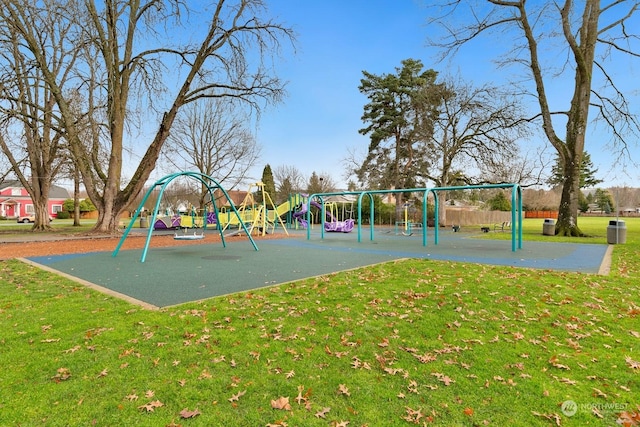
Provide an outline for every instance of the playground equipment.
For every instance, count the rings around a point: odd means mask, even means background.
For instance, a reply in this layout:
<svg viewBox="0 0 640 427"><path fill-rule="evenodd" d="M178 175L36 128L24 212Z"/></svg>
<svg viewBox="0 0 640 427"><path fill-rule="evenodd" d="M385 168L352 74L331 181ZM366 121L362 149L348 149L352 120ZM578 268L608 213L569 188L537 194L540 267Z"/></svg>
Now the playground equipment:
<svg viewBox="0 0 640 427"><path fill-rule="evenodd" d="M284 222L281 217L292 210L292 203L290 200L278 206L275 205L270 195L265 189L264 183L259 182L250 185L246 195L238 210L238 215L232 216L228 213L224 213L217 216L218 220L217 223L222 226L223 231L233 226L239 226L241 223L248 227L250 233L256 231L264 235L275 231L276 226L280 223L286 235L289 235ZM254 194L261 194L261 202L257 204Z"/></svg>
<svg viewBox="0 0 640 427"><path fill-rule="evenodd" d="M185 229L190 228L202 228L208 225L215 225L216 221L215 212L205 212L204 215L198 215L195 208L192 208L192 213L188 215L182 214L168 215L158 216L153 226L154 230L169 229L176 229L181 228Z"/></svg>
<svg viewBox="0 0 640 427"><path fill-rule="evenodd" d="M193 234L186 234L186 228L184 234L180 235L177 233L174 234L174 239L177 240L197 240L204 239L204 231L202 231L199 235L195 230Z"/></svg>
<svg viewBox="0 0 640 427"><path fill-rule="evenodd" d="M436 214L434 232L434 243L438 245L439 235L439 226L437 213L439 204L438 197L439 192L476 189L494 189L499 188L511 190L511 250L515 252L522 247L522 225L523 219L522 196L522 188L517 184L512 183L508 184L496 184L463 186L401 189L371 190L344 192L316 193L309 196L307 211L313 199L322 199L330 196L343 195L349 195L357 197L357 234L358 242L361 242L362 217L362 199L368 196L370 201L369 224L374 224L374 205L373 194L402 193L423 193L423 214L422 223L427 224L427 207L429 194L433 195ZM425 226L422 235L423 246L427 246L427 230ZM370 240L374 241L374 227L370 225ZM307 240L311 238L310 228L307 226ZM307 222L311 218L308 211L306 216ZM321 229L321 238L324 238L324 229Z"/></svg>
<svg viewBox="0 0 640 427"><path fill-rule="evenodd" d="M405 202L402 207L404 215L404 219L401 221L395 221L395 234L401 234L407 236L413 235L414 231L422 231L423 225L421 222L416 222L412 221L409 217L409 212L410 208L415 210L410 202Z"/></svg>
<svg viewBox="0 0 640 427"><path fill-rule="evenodd" d="M308 203L309 205L317 208L325 213L325 217L329 219L329 222L323 221L324 230L328 232L337 232L348 233L352 231L356 222L352 217L343 221L339 221L331 212L331 208L336 205L325 204L321 204L314 200L310 200ZM299 210L295 212L293 216L301 225L305 229L307 229L309 225L308 212L308 207L306 203L301 206ZM327 206L331 207L327 212Z"/></svg>
<svg viewBox="0 0 640 427"><path fill-rule="evenodd" d="M161 199L166 187L175 179L179 177L185 177L198 180L204 187L211 201L215 200L215 191L219 190L227 200L231 209L240 220L240 216L227 192L221 186L216 180L205 174L198 172L180 172L168 175L155 182L148 190L135 211L131 221L130 221L112 255L115 258L134 224L136 219L140 216L145 204L153 192L159 187L160 189L152 215L151 224L156 224ZM141 262L145 261L149 245L153 231L153 227L149 227L145 244L141 257ZM246 234L256 252L258 248L244 222L240 221L240 226ZM194 240L204 238L204 230L201 235L194 233L194 236L184 237L179 237L178 233L173 237L179 240ZM214 226L219 233L223 247L227 247L221 225L218 221ZM212 204L214 216L218 218L218 210L214 202ZM204 223L202 228L206 228L206 223Z"/></svg>
<svg viewBox="0 0 640 427"><path fill-rule="evenodd" d="M181 222L181 215L173 215L171 216L164 216L157 218L153 226L154 230L163 229L173 229L180 228Z"/></svg>

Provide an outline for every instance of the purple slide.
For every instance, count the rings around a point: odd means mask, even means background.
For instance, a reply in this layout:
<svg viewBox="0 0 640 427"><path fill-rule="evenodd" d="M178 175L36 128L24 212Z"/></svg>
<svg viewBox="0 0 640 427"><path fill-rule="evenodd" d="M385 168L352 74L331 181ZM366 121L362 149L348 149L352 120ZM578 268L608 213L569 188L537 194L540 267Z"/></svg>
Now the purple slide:
<svg viewBox="0 0 640 427"><path fill-rule="evenodd" d="M158 218L155 223L154 225L154 229L167 229L171 228L171 229L180 227L180 217L179 215L175 215L170 218Z"/></svg>
<svg viewBox="0 0 640 427"><path fill-rule="evenodd" d="M352 231L355 223L354 219L348 219L344 221L337 221L330 212L326 212L326 216L331 222L325 222L324 227L326 232L337 232L348 233ZM305 218L307 211L307 204L303 202L301 209L293 213L293 217L300 222L303 228L307 228L308 224ZM322 209L322 205L317 202L312 200L311 205L319 209Z"/></svg>

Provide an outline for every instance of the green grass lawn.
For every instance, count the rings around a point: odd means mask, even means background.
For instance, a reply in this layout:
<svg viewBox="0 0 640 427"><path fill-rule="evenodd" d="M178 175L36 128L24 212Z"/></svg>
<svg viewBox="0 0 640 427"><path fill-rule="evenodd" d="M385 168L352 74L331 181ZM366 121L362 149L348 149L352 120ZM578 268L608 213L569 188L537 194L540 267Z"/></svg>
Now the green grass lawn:
<svg viewBox="0 0 640 427"><path fill-rule="evenodd" d="M52 230L46 233L54 234L70 234L85 233L90 231L96 223L96 219L91 219L81 220L79 226L73 226L73 219L55 219L50 223ZM26 224L18 223L14 220L0 220L0 234L4 236L11 235L18 235L31 232L33 224L27 223Z"/></svg>
<svg viewBox="0 0 640 427"><path fill-rule="evenodd" d="M0 398L0 426L132 425L176 426L528 426L640 425L640 223L628 220L627 244L614 247L611 275L602 276L423 260L399 261L156 311L146 311L15 260L0 263ZM606 242L606 219L579 221L596 244ZM542 220L525 222L525 239L566 240L541 235Z"/></svg>

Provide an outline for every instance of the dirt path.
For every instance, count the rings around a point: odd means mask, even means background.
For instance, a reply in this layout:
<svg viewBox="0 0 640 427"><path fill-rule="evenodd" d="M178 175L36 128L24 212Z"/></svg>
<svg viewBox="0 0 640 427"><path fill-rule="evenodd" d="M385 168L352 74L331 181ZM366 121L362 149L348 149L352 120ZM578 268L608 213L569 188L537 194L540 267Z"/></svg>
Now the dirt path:
<svg viewBox="0 0 640 427"><path fill-rule="evenodd" d="M58 240L50 240L6 242L0 243L0 260L15 258L82 253L102 251L114 251L121 237L107 237L75 236L71 237L62 237ZM150 247L162 247L218 243L221 238L217 235L207 235L201 240L175 240L172 235L164 235L160 236L153 236L150 243ZM121 249L136 249L144 247L146 236L128 236ZM246 236L236 236L232 237L225 237L225 241L234 240L246 240ZM269 238L281 238L281 235L253 237L257 241ZM29 236L31 240L38 237ZM46 238L51 239L50 235Z"/></svg>

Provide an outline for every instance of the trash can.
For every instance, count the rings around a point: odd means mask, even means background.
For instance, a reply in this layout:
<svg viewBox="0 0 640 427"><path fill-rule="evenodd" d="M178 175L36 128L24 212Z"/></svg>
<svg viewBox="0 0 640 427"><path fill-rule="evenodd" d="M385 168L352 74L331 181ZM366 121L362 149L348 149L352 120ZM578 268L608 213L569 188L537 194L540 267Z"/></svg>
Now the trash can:
<svg viewBox="0 0 640 427"><path fill-rule="evenodd" d="M556 235L555 234L555 220L553 219L544 219L543 228L543 235L552 236Z"/></svg>
<svg viewBox="0 0 640 427"><path fill-rule="evenodd" d="M622 244L626 243L626 235L627 231L625 221L621 220L610 220L607 229L607 240L608 244Z"/></svg>
<svg viewBox="0 0 640 427"><path fill-rule="evenodd" d="M144 218L140 218L140 228L148 228L148 220L145 216Z"/></svg>

